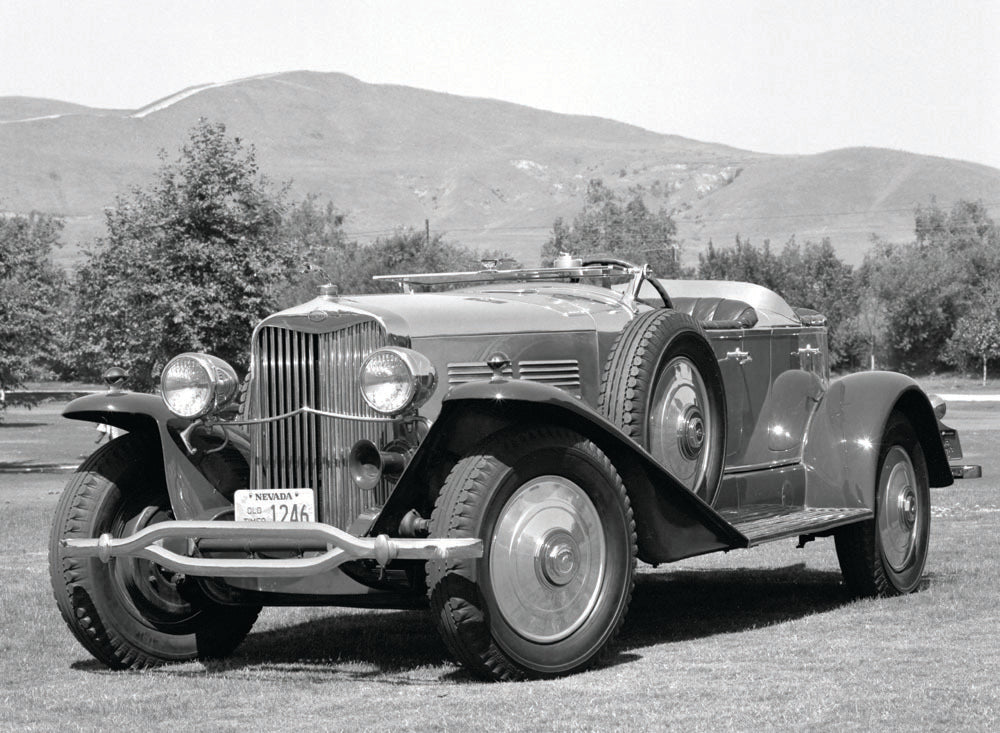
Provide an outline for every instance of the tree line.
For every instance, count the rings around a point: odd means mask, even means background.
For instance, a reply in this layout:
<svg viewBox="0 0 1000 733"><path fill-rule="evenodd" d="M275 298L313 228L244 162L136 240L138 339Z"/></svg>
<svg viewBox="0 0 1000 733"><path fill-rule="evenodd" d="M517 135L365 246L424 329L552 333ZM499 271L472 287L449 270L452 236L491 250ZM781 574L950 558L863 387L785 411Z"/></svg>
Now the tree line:
<svg viewBox="0 0 1000 733"><path fill-rule="evenodd" d="M277 184L260 172L254 148L238 138L227 137L224 125L201 119L174 161L161 152L161 164L151 184L120 195L106 211L106 234L85 248L83 263L71 278L51 265L51 252L59 245L60 221L51 216L37 214L0 218L0 387L11 389L29 379L98 380L102 371L113 363L127 368L134 389L150 389L157 383L159 372L171 357L186 351L208 351L245 370L253 326L270 312L316 296L320 285L331 281L345 294L392 288L373 281L371 275L478 268L479 252L406 227L365 245L349 239L344 232L345 214L311 196L299 201L290 200L288 184Z"/></svg>
<svg viewBox="0 0 1000 733"><path fill-rule="evenodd" d="M134 389L150 389L168 359L184 351L209 351L245 369L252 327L266 314L316 295L319 285L331 281L344 293L372 292L393 287L370 279L375 274L471 269L484 257L507 258L504 252L478 253L460 244L405 227L367 244L351 240L344 232L345 214L314 196L292 201L288 185L275 183L260 171L253 146L226 135L224 125L201 119L173 161L164 154L152 184L123 193L106 212L106 234L85 248L83 263L72 277L52 265L51 254L60 244L60 220L39 214L0 217L0 388L13 389L30 379L95 380L111 362L128 368ZM642 188L619 192L593 179L582 209L570 223L558 218L540 256L546 265L562 252L601 253L650 264L660 277L745 280L772 288L794 306L812 308L827 316L833 365L839 369L896 368L911 372L974 368L986 377L988 364L1000 359L1000 231L982 203L962 201L946 210L933 202L916 210L913 242L893 245L875 238L861 267L841 262L828 238L818 242L789 240L776 251L767 240L758 245L738 236L729 247L710 243L694 268L681 266L682 249L670 211L649 209Z"/></svg>
<svg viewBox="0 0 1000 733"><path fill-rule="evenodd" d="M682 267L681 248L671 216L664 208L655 213L646 207L642 187L615 193L597 179L589 184L584 207L570 224L558 219L542 252L543 263L550 263L559 252L604 252L637 262L648 261L660 277L749 281L777 291L791 306L811 308L826 316L832 365L837 369L888 368L914 373L974 369L986 380L988 365L1000 360L1000 229L982 202L959 201L947 210L933 201L914 210L914 241L895 245L873 236L870 249L859 268L840 260L830 240L798 242L794 237L775 250L767 239L758 245L737 235L733 244L719 247L711 241L695 267Z"/></svg>

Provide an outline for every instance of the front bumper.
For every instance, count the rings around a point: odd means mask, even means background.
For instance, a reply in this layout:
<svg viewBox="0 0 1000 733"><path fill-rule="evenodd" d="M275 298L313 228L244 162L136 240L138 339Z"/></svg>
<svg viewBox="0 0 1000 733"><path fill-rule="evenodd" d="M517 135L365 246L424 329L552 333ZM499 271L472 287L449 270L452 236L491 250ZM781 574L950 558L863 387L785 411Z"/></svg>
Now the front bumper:
<svg viewBox="0 0 1000 733"><path fill-rule="evenodd" d="M233 577L288 577L312 575L331 570L348 561L370 559L384 567L394 560L446 560L483 557L482 541L475 538L391 538L383 534L373 538L355 536L326 524L217 521L169 521L152 525L128 537L116 538L106 533L97 538L61 539L64 557L96 557L105 563L116 557L130 557L148 560L169 570L194 576ZM286 552L291 551L316 553L309 556L268 558L251 555L257 552ZM231 553L240 551L241 557L200 557L206 546Z"/></svg>

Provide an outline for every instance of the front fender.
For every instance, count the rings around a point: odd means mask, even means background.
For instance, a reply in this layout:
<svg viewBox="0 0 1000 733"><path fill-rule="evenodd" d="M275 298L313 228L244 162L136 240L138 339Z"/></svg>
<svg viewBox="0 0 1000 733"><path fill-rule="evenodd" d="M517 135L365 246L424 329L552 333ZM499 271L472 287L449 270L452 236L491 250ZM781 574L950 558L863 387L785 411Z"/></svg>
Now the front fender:
<svg viewBox="0 0 1000 733"><path fill-rule="evenodd" d="M191 453L180 438L181 433L192 421L173 415L157 395L128 392L108 392L83 396L72 401L65 407L62 414L66 418L110 425L121 428L131 433L144 433L160 448L158 465L149 467L151 471L161 472L166 485L174 515L178 519L188 520L211 519L232 508L232 502L197 468L205 455ZM232 430L231 440L236 450L242 454L245 441L240 433Z"/></svg>
<svg viewBox="0 0 1000 733"><path fill-rule="evenodd" d="M590 406L556 387L519 380L470 382L451 389L443 400L442 411L396 486L371 532L396 534L402 516L413 507L428 516L446 473L464 456L489 450L488 439L500 430L522 424L548 424L570 428L596 443L615 465L627 488L635 518L640 557L647 562L662 562L747 544L745 538L701 499L690 492L641 447Z"/></svg>
<svg viewBox="0 0 1000 733"><path fill-rule="evenodd" d="M812 507L842 506L874 508L878 463L882 437L891 414L898 411L905 415L912 425L924 452L931 486L948 486L953 480L933 410L928 397L914 380L904 375L892 372L862 372L845 376L833 381L823 396L808 429L802 459L806 467L806 504Z"/></svg>

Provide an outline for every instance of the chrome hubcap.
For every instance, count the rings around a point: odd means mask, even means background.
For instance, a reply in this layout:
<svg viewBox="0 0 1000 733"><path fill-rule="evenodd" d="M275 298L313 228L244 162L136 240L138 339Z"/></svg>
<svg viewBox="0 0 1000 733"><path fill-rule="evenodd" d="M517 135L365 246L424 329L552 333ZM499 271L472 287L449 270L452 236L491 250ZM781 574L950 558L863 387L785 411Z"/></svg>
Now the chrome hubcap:
<svg viewBox="0 0 1000 733"><path fill-rule="evenodd" d="M690 460L696 459L705 439L704 422L699 409L696 405L690 405L685 414L678 422L677 431L678 449L684 457Z"/></svg>
<svg viewBox="0 0 1000 733"><path fill-rule="evenodd" d="M690 359L682 356L672 359L660 374L651 403L648 420L649 450L681 483L691 490L698 490L704 478L712 448L712 427L707 390L699 371Z"/></svg>
<svg viewBox="0 0 1000 733"><path fill-rule="evenodd" d="M911 527L915 524L916 518L916 497L912 490L908 488L907 492L899 497L898 504L898 510L900 514L901 524L906 527Z"/></svg>
<svg viewBox="0 0 1000 733"><path fill-rule="evenodd" d="M554 587L567 585L573 578L579 566L579 547L575 539L562 529L553 531L544 542L540 551L536 556L536 567L540 575L539 580Z"/></svg>
<svg viewBox="0 0 1000 733"><path fill-rule="evenodd" d="M562 476L547 475L534 478L518 488L501 510L490 545L489 564L491 583L498 610L503 619L518 635L535 642L551 643L569 636L586 621L599 600L606 569L606 545L600 517L592 501L578 484Z"/></svg>
<svg viewBox="0 0 1000 733"><path fill-rule="evenodd" d="M920 500L916 490L917 483L914 469L907 452L901 446L893 446L887 454L883 471L882 506L878 522L881 544L885 560L894 571L902 573L911 563L915 554L920 521Z"/></svg>

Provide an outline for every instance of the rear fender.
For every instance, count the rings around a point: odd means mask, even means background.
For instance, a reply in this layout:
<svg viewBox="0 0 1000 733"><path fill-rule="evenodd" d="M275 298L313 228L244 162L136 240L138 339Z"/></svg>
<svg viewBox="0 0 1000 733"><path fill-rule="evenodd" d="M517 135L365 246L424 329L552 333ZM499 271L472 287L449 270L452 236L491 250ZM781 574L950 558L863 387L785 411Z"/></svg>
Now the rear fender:
<svg viewBox="0 0 1000 733"><path fill-rule="evenodd" d="M951 473L930 400L913 379L895 372L861 372L834 380L824 394L810 423L803 452L803 461L806 467L806 505L812 507L874 507L881 439L890 416L896 411L906 416L916 432L926 459L931 487L946 486L952 483Z"/></svg>
<svg viewBox="0 0 1000 733"><path fill-rule="evenodd" d="M460 458L480 449L496 431L518 424L565 426L585 436L601 448L616 467L627 488L635 518L640 558L648 562L663 562L744 545L746 540L709 506L685 488L636 443L589 406L556 387L518 380L502 380L495 382L472 382L453 388L444 398L441 413L401 478L370 533L397 534L401 517L414 506L427 518L438 491L448 472Z"/></svg>
<svg viewBox="0 0 1000 733"><path fill-rule="evenodd" d="M63 410L63 416L69 419L105 424L121 428L131 433L146 434L152 444L159 446L158 463L149 470L161 474L166 485L175 518L183 520L212 519L232 509L232 503L199 468L207 455L203 450L189 451L180 436L183 430L191 425L191 421L178 417L169 411L159 396L130 392L110 392L83 396L70 402ZM236 430L225 428L229 442L241 456L247 457L245 436Z"/></svg>

